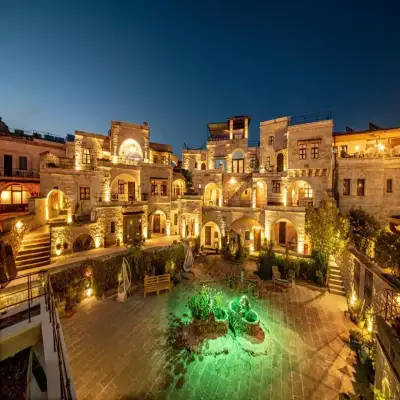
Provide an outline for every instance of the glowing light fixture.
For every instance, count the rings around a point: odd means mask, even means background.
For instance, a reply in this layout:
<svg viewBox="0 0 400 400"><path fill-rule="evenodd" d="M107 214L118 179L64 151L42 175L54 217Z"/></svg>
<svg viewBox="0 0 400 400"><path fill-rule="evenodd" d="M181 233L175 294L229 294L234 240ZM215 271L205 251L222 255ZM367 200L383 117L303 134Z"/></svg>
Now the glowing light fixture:
<svg viewBox="0 0 400 400"><path fill-rule="evenodd" d="M89 297L92 295L92 288L88 288L87 290L86 288L86 296Z"/></svg>
<svg viewBox="0 0 400 400"><path fill-rule="evenodd" d="M356 144L355 149L357 153L360 149L360 146L358 145L357 146Z"/></svg>
<svg viewBox="0 0 400 400"><path fill-rule="evenodd" d="M378 143L378 149L379 151L383 151L385 148L385 146L384 145L380 143L379 145Z"/></svg>
<svg viewBox="0 0 400 400"><path fill-rule="evenodd" d="M15 226L16 226L16 227L19 231L21 229L23 225L21 221L18 221Z"/></svg>
<svg viewBox="0 0 400 400"><path fill-rule="evenodd" d="M236 183L236 179L233 177L231 177L230 182L230 184L235 184Z"/></svg>

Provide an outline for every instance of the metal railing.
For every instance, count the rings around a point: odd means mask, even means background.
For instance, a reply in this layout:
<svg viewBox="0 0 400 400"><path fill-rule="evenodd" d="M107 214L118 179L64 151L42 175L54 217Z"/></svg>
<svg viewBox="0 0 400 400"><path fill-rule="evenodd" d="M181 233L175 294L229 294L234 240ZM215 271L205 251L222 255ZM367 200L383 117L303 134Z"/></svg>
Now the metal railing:
<svg viewBox="0 0 400 400"><path fill-rule="evenodd" d="M323 121L330 120L332 117L330 112L320 112L318 113L308 114L301 116L294 116L290 118L290 124L291 126L296 125L309 123Z"/></svg>
<svg viewBox="0 0 400 400"><path fill-rule="evenodd" d="M35 306L39 306L36 303L33 307L33 301L44 296L46 311L49 315L49 321L52 325L53 337L53 351L57 353L58 362L60 377L60 399L72 400L73 398L71 391L71 379L66 364L66 357L62 343L60 323L59 319L50 277L49 272L44 270L37 273L31 273L4 280L0 282L2 288L9 284L18 280L22 281L21 286L21 290L12 291L10 295L20 294L26 292L26 294L23 299L12 303L8 303L5 307L0 308L0 313L8 309L19 305L23 303L27 303L28 309L22 312L28 311L28 322L31 323ZM14 318L9 325L16 323ZM22 282L26 279L26 283Z"/></svg>
<svg viewBox="0 0 400 400"><path fill-rule="evenodd" d="M22 137L28 139L28 140L39 139L55 142L60 143L65 143L66 139L65 137L62 137L51 134L46 132L33 130L25 130L10 128L10 134L15 137ZM68 141L71 141L71 137L73 137L73 135L69 134L66 135Z"/></svg>
<svg viewBox="0 0 400 400"><path fill-rule="evenodd" d="M16 168L8 169L1 168L0 171L0 177L10 177L31 178L35 178L39 179L39 172L34 170L26 169L20 169Z"/></svg>
<svg viewBox="0 0 400 400"><path fill-rule="evenodd" d="M109 196L108 200L107 197L105 193L96 193L93 195L95 200L99 203L103 202L108 204L109 203L114 203L119 202L130 203L148 201L148 194L143 192L140 196L137 192L133 193L124 193L112 192Z"/></svg>

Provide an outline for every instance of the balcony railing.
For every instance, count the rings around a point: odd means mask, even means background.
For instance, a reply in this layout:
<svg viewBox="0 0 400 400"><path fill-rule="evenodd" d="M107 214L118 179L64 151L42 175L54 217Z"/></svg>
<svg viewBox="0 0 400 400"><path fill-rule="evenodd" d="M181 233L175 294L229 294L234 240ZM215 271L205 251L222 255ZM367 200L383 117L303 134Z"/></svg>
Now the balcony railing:
<svg viewBox="0 0 400 400"><path fill-rule="evenodd" d="M39 172L37 171L32 170L16 169L6 169L2 168L4 169L0 169L0 177L7 177L28 178L34 178L38 179L39 177Z"/></svg>
<svg viewBox="0 0 400 400"><path fill-rule="evenodd" d="M143 192L140 196L138 193L123 193L123 194L116 192L112 192L110 195L109 201L107 201L107 203L115 203L119 202L128 203L132 203L144 201L148 201L148 194L144 193ZM95 198L97 202L106 202L106 201L107 197L104 193L95 193Z"/></svg>
<svg viewBox="0 0 400 400"><path fill-rule="evenodd" d="M231 207L252 207L252 201L250 200L231 200L229 201L228 202L228 206Z"/></svg>

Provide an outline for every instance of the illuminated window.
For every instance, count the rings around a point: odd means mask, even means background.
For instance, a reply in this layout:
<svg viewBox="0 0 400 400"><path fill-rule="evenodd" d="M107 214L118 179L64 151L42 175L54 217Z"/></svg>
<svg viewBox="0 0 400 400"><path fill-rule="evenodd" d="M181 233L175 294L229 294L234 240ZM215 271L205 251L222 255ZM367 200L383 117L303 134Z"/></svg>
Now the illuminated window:
<svg viewBox="0 0 400 400"><path fill-rule="evenodd" d="M358 179L357 182L357 196L365 196L365 179Z"/></svg>
<svg viewBox="0 0 400 400"><path fill-rule="evenodd" d="M90 200L90 187L80 187L80 200Z"/></svg>
<svg viewBox="0 0 400 400"><path fill-rule="evenodd" d="M29 191L25 189L20 185L12 185L7 188L7 189L2 191L1 193L0 202L2 205L19 204L27 204L29 199L30 195Z"/></svg>
<svg viewBox="0 0 400 400"><path fill-rule="evenodd" d="M151 195L154 196L158 195L158 188L157 181L151 181Z"/></svg>
<svg viewBox="0 0 400 400"><path fill-rule="evenodd" d="M351 194L351 180L349 179L344 179L343 182L343 195L347 195L347 196Z"/></svg>
<svg viewBox="0 0 400 400"><path fill-rule="evenodd" d="M304 188L304 194L305 198L312 198L313 194L313 192L311 186L306 184Z"/></svg>
<svg viewBox="0 0 400 400"><path fill-rule="evenodd" d="M275 193L281 193L281 182L279 181L272 181L272 192Z"/></svg>
<svg viewBox="0 0 400 400"><path fill-rule="evenodd" d="M319 157L319 143L312 143L311 148L311 159L318 159Z"/></svg>
<svg viewBox="0 0 400 400"><path fill-rule="evenodd" d="M393 188L392 179L387 179L386 182L386 191L387 193L391 193L393 192Z"/></svg>
<svg viewBox="0 0 400 400"><path fill-rule="evenodd" d="M162 181L161 184L161 196L167 196L167 181Z"/></svg>
<svg viewBox="0 0 400 400"><path fill-rule="evenodd" d="M166 164L166 157L165 156L161 156L161 162L162 164Z"/></svg>
<svg viewBox="0 0 400 400"><path fill-rule="evenodd" d="M158 163L158 155L154 155L153 158L153 163Z"/></svg>
<svg viewBox="0 0 400 400"><path fill-rule="evenodd" d="M307 148L306 144L299 144L299 159L303 160L307 158Z"/></svg>
<svg viewBox="0 0 400 400"><path fill-rule="evenodd" d="M84 148L82 150L82 164L89 164L91 163L90 154L90 149Z"/></svg>
<svg viewBox="0 0 400 400"><path fill-rule="evenodd" d="M183 181L179 180L173 183L173 195L175 196L179 196L184 194L184 186Z"/></svg>

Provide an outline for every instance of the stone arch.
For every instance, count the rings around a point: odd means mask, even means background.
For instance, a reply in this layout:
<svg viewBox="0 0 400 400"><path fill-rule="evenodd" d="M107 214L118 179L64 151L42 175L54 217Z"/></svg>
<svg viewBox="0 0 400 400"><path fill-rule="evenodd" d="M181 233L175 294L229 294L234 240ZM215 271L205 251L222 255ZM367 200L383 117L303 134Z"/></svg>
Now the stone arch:
<svg viewBox="0 0 400 400"><path fill-rule="evenodd" d="M139 185L135 177L127 173L123 173L116 176L112 181L110 187L111 197L111 201L134 201L138 200L139 190Z"/></svg>
<svg viewBox="0 0 400 400"><path fill-rule="evenodd" d="M243 149L239 148L237 148L233 151L232 152L232 160L237 159L243 159L245 157L245 153Z"/></svg>
<svg viewBox="0 0 400 400"><path fill-rule="evenodd" d="M206 164L207 163L203 162L201 164L201 170L206 170Z"/></svg>
<svg viewBox="0 0 400 400"><path fill-rule="evenodd" d="M127 139L120 145L119 152L119 156L122 161L131 161L133 162L138 161L143 159L143 152L141 147L138 142L134 139L130 138L131 139Z"/></svg>
<svg viewBox="0 0 400 400"><path fill-rule="evenodd" d="M253 195L255 199L255 201L256 207L265 207L267 203L267 184L265 181L261 180L254 185L253 191Z"/></svg>
<svg viewBox="0 0 400 400"><path fill-rule="evenodd" d="M69 197L62 191L58 189L53 189L46 195L46 220L50 220L56 218L62 218L68 221L68 222L72 222L72 218L71 201Z"/></svg>
<svg viewBox="0 0 400 400"><path fill-rule="evenodd" d="M287 194L286 192L287 200L287 206L300 206L304 207L313 204L314 195L314 191L310 183L304 180L297 180L292 182L288 185Z"/></svg>
<svg viewBox="0 0 400 400"><path fill-rule="evenodd" d="M148 225L151 232L156 235L163 235L168 234L167 229L168 229L167 224L167 216L164 210L158 208L148 214Z"/></svg>
<svg viewBox="0 0 400 400"><path fill-rule="evenodd" d="M232 172L235 173L243 173L245 168L244 164L245 154L245 152L240 148L238 148L233 151L231 157L232 161Z"/></svg>
<svg viewBox="0 0 400 400"><path fill-rule="evenodd" d="M290 250L297 251L298 245L299 236L298 229L295 225L290 219L284 218L277 218L271 225L271 233L270 237L273 242L275 246L289 247Z"/></svg>
<svg viewBox="0 0 400 400"><path fill-rule="evenodd" d="M212 182L210 182L205 186L204 191L203 201L204 205L209 206L218 206L220 201L220 189L216 183Z"/></svg>
<svg viewBox="0 0 400 400"><path fill-rule="evenodd" d="M222 237L221 230L218 224L214 221L207 221L203 226L201 232L201 245L205 247L206 248L221 248L221 243Z"/></svg>
<svg viewBox="0 0 400 400"><path fill-rule="evenodd" d="M83 233L74 239L73 245L72 243L73 253L77 252L90 250L95 248L95 242L92 236L88 233Z"/></svg>
<svg viewBox="0 0 400 400"><path fill-rule="evenodd" d="M186 183L184 179L182 178L177 178L179 179L175 179L172 184L172 195L175 196L183 195L185 193L186 189Z"/></svg>
<svg viewBox="0 0 400 400"><path fill-rule="evenodd" d="M260 251L262 243L263 237L263 229L260 223L256 219L248 217L240 217L232 222L231 227L230 240L231 248L235 249L238 244L240 239L241 244L250 250L251 252L256 251Z"/></svg>

